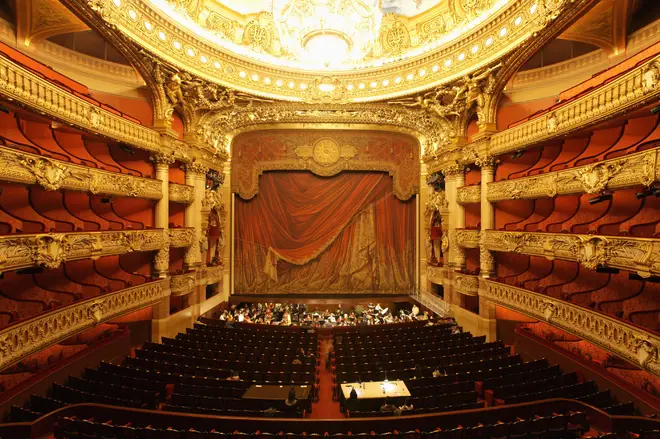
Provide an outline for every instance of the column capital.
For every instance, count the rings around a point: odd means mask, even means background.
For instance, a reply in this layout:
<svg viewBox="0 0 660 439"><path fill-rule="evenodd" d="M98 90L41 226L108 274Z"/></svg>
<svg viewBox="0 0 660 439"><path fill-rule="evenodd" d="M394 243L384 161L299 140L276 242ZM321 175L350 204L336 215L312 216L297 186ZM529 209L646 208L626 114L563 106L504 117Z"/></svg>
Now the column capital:
<svg viewBox="0 0 660 439"><path fill-rule="evenodd" d="M176 160L173 153L169 154L165 153L152 153L150 156L150 160L157 166L159 165L168 167L173 164Z"/></svg>
<svg viewBox="0 0 660 439"><path fill-rule="evenodd" d="M185 164L184 167L185 171L188 172L205 175L208 173L209 169L208 167L204 165L193 160L193 161Z"/></svg>
<svg viewBox="0 0 660 439"><path fill-rule="evenodd" d="M440 170L444 175L446 178L450 178L460 176L465 174L466 168L465 166L459 163L455 163L444 168Z"/></svg>
<svg viewBox="0 0 660 439"><path fill-rule="evenodd" d="M494 168L499 162L499 160L495 157L488 155L482 155L484 156L480 156L475 160L475 164L483 170L488 169L494 169Z"/></svg>

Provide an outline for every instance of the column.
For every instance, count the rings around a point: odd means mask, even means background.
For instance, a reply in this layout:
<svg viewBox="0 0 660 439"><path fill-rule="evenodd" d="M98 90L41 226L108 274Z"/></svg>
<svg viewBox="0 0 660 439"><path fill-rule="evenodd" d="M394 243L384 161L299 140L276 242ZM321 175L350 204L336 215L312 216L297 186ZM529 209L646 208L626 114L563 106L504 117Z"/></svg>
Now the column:
<svg viewBox="0 0 660 439"><path fill-rule="evenodd" d="M154 260L154 271L157 276L161 278L167 277L169 270L169 237L168 233L169 223L169 166L175 162L174 156L159 153L151 154L150 160L154 163L155 169L155 178L161 181L163 197L157 201L155 208L154 226L157 228L162 228L164 232L166 245L156 253Z"/></svg>
<svg viewBox="0 0 660 439"><path fill-rule="evenodd" d="M485 156L477 159L476 164L481 167L481 231L490 230L495 227L494 208L493 204L487 200L488 188L488 183L494 182L494 174L496 163L496 159L490 156ZM480 271L481 277L486 278L490 277L494 275L494 259L492 253L484 247L480 246Z"/></svg>
<svg viewBox="0 0 660 439"><path fill-rule="evenodd" d="M429 187L426 182L428 175L428 169L425 163L421 161L420 168L420 180L419 207L418 206L419 218L418 226L419 234L419 238L417 244L417 250L419 261L419 266L420 276L418 289L420 293L424 293L428 291L429 286L429 282L427 278L427 258L428 254L427 247L427 238L429 231L428 217L425 213L429 200Z"/></svg>
<svg viewBox="0 0 660 439"><path fill-rule="evenodd" d="M204 197L205 185L205 178L209 168L194 162L185 165L185 180L186 184L193 187L195 197L193 203L186 206L184 217L185 226L195 228L195 238L191 246L188 248L184 257L184 263L187 269L197 269L201 264L200 240L202 235L201 227L202 221L201 215L202 205L202 201Z"/></svg>
<svg viewBox="0 0 660 439"><path fill-rule="evenodd" d="M457 199L457 189L465 184L464 168L460 165L455 165L443 171L445 178L446 197L448 202L449 216L449 226L448 230L450 243L449 250L448 266L455 270L460 270L464 268L465 264L465 258L463 250L458 245L455 234L456 228L465 228L465 211L463 206L458 204Z"/></svg>

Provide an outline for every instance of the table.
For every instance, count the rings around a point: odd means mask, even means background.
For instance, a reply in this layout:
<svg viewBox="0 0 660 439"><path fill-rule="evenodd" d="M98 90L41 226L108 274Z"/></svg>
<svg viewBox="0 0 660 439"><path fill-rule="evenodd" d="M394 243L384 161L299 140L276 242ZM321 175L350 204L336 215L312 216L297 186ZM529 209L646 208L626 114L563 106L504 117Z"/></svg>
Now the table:
<svg viewBox="0 0 660 439"><path fill-rule="evenodd" d="M373 399L390 397L394 398L399 397L410 397L411 395L404 382L399 380L393 381L364 382L360 385L357 383L349 383L341 384L341 388L344 396L348 401L350 398L351 389L355 388L358 395L358 399Z"/></svg>
<svg viewBox="0 0 660 439"><path fill-rule="evenodd" d="M261 385L253 384L242 397L244 399L273 400L282 401L286 400L291 386L289 385ZM296 385L294 388L296 395L296 399L303 401L308 399L311 391L311 386L305 385Z"/></svg>

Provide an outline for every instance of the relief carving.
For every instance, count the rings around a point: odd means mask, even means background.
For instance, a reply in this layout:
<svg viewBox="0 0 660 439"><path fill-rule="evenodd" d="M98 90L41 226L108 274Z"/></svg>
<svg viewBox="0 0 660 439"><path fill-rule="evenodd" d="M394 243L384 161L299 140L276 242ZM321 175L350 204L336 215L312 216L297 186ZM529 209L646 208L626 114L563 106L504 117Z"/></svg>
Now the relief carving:
<svg viewBox="0 0 660 439"><path fill-rule="evenodd" d="M16 156L21 164L32 173L36 180L36 182L46 190L55 191L61 187L66 178L71 175L71 170L65 166L49 158L30 156L20 154Z"/></svg>

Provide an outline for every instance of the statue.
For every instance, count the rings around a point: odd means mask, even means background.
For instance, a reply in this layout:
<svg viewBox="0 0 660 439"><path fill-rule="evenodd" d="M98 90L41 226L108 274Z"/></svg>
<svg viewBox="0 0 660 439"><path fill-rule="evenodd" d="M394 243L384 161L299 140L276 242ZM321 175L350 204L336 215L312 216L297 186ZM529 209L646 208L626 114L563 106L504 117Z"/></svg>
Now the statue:
<svg viewBox="0 0 660 439"><path fill-rule="evenodd" d="M479 74L467 75L460 81L461 85L454 87L455 97L450 105L456 108L463 108L467 111L476 105L479 125L485 123L483 109L486 103L487 95L492 92L493 82L493 72L501 67L501 63L488 68Z"/></svg>

